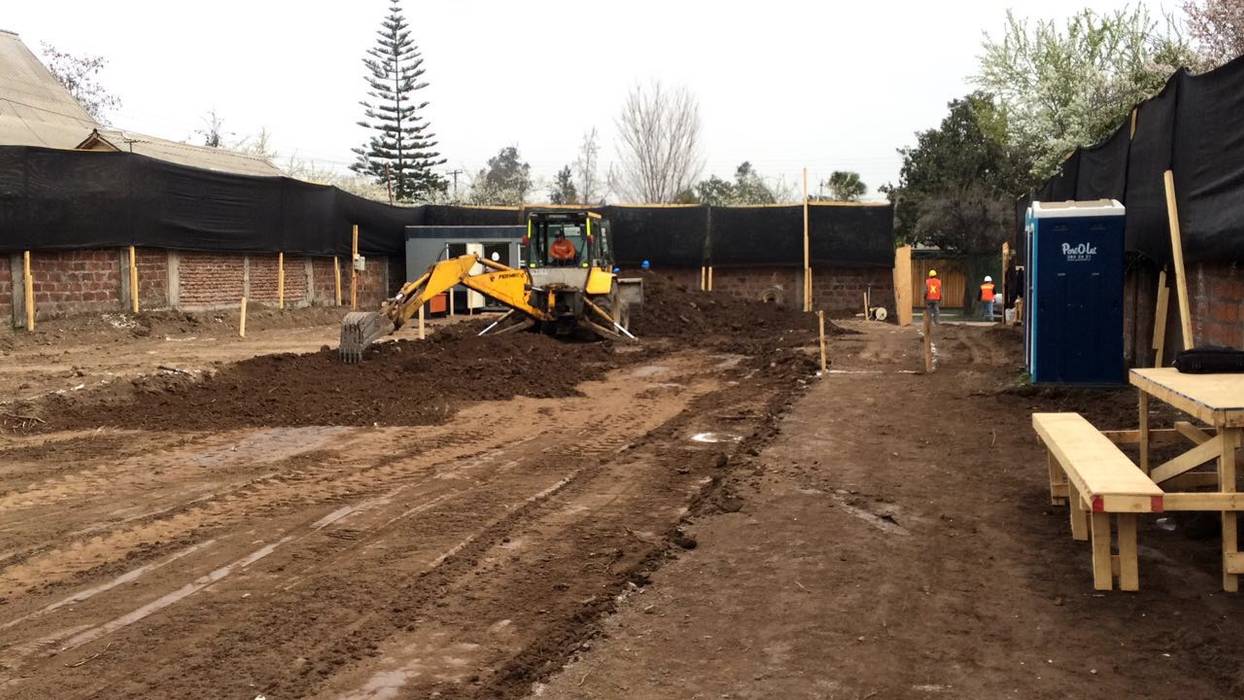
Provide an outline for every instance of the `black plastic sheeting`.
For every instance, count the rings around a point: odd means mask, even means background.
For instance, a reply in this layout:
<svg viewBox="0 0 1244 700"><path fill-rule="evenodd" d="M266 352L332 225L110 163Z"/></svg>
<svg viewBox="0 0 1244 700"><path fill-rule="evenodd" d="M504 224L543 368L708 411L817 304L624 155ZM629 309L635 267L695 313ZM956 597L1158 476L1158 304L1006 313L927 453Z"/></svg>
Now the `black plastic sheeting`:
<svg viewBox="0 0 1244 700"><path fill-rule="evenodd" d="M1135 134L1128 119L1108 140L1090 149L1081 149L1034 196L1039 201L1086 200L1112 197L1126 205L1126 248L1163 265L1171 260L1170 236L1164 179L1165 170L1173 170L1185 260L1244 260L1244 56L1200 76L1182 69L1173 75L1159 94L1137 106ZM1067 196L1066 184L1074 169L1076 185L1072 196ZM1022 207L1017 207L1017 230L1022 231Z"/></svg>
<svg viewBox="0 0 1244 700"><path fill-rule="evenodd" d="M803 205L790 206L742 207L714 207L711 212L712 226L709 235L709 262L715 266L746 265L779 265L792 264L803 265Z"/></svg>
<svg viewBox="0 0 1244 700"><path fill-rule="evenodd" d="M698 266L703 264L708 221L708 207L700 206L645 207L607 206L603 213L610 223L616 260L620 265L635 266L648 259L653 265Z"/></svg>
<svg viewBox="0 0 1244 700"><path fill-rule="evenodd" d="M846 265L892 267L894 260L893 220L894 216L893 206L814 205L809 205L809 220L810 256L814 267L819 263Z"/></svg>
<svg viewBox="0 0 1244 700"><path fill-rule="evenodd" d="M1178 75L1178 97L1176 111L1173 162L1185 256L1191 260L1204 259L1230 253L1238 260L1244 255L1244 56L1203 76Z"/></svg>
<svg viewBox="0 0 1244 700"><path fill-rule="evenodd" d="M349 255L352 226L358 226L360 252L367 255L403 256L406 226L490 226L523 224L522 209L432 205L402 208L372 201L332 188L283 177L244 176L178 165L134 154L70 151L30 147L0 147L0 251L117 247L132 245L180 250L255 253L280 251L309 255ZM664 266L803 264L802 205L770 207L712 208L705 206L595 207L611 221L615 257L621 265L638 265L644 260ZM810 245L812 261L846 265L891 265L893 257L893 210L887 206L814 206L810 206Z"/></svg>

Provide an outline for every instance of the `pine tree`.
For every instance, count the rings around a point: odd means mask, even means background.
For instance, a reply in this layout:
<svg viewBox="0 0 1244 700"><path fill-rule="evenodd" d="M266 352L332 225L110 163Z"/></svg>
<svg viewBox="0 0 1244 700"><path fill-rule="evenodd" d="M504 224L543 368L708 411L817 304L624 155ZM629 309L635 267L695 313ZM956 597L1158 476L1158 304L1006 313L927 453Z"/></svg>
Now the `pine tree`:
<svg viewBox="0 0 1244 700"><path fill-rule="evenodd" d="M574 177L571 166L567 165L557 173L549 192L550 203L557 205L574 204L578 202L578 195L574 182Z"/></svg>
<svg viewBox="0 0 1244 700"><path fill-rule="evenodd" d="M360 101L367 118L357 123L373 132L367 144L353 151L358 157L351 170L374 178L379 185L391 182L394 199L398 201L426 200L446 190L446 180L432 169L447 162L436 150L437 142L421 112L430 103L417 101L416 93L429 85L421 79L425 72L422 55L412 40L399 0L390 0L390 10L377 33L377 44L362 61L366 68L369 100Z"/></svg>

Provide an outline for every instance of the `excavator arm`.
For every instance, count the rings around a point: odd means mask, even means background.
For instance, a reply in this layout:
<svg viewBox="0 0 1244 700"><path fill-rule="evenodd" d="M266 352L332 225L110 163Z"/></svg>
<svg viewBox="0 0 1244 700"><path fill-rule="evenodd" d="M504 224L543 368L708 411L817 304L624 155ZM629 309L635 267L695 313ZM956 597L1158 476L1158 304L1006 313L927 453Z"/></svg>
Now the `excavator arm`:
<svg viewBox="0 0 1244 700"><path fill-rule="evenodd" d="M340 357L347 362L358 362L366 348L378 339L399 329L430 299L460 284L486 295L511 308L536 320L551 320L550 313L529 305L529 280L525 271L496 263L473 254L468 254L436 263L417 279L405 284L394 297L383 302L378 312L350 312L343 320L339 350ZM488 270L478 275L470 274L476 264L482 264Z"/></svg>

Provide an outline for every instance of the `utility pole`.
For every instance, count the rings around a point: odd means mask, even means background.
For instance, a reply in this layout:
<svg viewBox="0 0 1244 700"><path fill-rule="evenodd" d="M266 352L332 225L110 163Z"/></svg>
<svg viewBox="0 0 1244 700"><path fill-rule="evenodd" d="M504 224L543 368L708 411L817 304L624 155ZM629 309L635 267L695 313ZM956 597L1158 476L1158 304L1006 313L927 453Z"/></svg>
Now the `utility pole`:
<svg viewBox="0 0 1244 700"><path fill-rule="evenodd" d="M453 201L458 203L458 175L464 172L462 169L454 169L449 172L453 179Z"/></svg>

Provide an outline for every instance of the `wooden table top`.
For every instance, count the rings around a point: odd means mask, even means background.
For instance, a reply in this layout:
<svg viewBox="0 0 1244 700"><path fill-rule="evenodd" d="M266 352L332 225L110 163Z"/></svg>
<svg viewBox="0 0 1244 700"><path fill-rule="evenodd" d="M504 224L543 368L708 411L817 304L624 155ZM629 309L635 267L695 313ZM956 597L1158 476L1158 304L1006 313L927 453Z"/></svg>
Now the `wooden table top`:
<svg viewBox="0 0 1244 700"><path fill-rule="evenodd" d="M1140 390L1214 427L1244 428L1244 373L1214 374L1192 374L1182 373L1173 368L1158 368L1132 369L1129 373L1129 382Z"/></svg>

